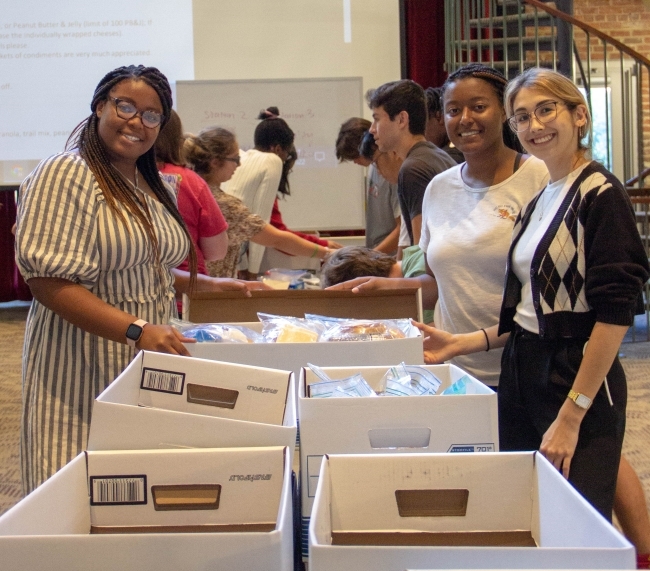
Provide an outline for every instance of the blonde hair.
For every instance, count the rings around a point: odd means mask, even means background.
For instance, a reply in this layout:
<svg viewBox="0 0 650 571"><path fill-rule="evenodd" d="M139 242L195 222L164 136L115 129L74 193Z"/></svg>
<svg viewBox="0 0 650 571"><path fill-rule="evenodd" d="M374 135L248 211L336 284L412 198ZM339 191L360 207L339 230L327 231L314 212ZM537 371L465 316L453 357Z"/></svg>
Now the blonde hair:
<svg viewBox="0 0 650 571"><path fill-rule="evenodd" d="M590 152L593 138L591 113L585 98L576 85L569 79L558 72L544 68L529 68L507 84L504 96L504 106L509 117L513 115L514 101L521 89L526 88L547 92L565 105L570 111L574 111L579 105L584 105L586 112L586 123L578 128L578 150Z"/></svg>

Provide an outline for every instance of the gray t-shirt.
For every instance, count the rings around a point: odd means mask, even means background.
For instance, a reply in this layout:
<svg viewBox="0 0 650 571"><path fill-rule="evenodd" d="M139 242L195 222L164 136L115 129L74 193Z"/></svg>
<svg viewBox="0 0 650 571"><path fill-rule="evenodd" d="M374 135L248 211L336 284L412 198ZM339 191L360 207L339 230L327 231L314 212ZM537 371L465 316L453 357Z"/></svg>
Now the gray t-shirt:
<svg viewBox="0 0 650 571"><path fill-rule="evenodd" d="M400 208L396 184L392 184L382 177L375 165L371 163L368 173L368 181L366 197L366 247L373 248L380 244L395 228L395 221L400 215Z"/></svg>
<svg viewBox="0 0 650 571"><path fill-rule="evenodd" d="M413 244L412 219L422 214L422 204L426 188L430 181L438 174L457 164L449 155L427 140L415 144L410 150L400 169L398 177L398 193L402 216L412 244Z"/></svg>

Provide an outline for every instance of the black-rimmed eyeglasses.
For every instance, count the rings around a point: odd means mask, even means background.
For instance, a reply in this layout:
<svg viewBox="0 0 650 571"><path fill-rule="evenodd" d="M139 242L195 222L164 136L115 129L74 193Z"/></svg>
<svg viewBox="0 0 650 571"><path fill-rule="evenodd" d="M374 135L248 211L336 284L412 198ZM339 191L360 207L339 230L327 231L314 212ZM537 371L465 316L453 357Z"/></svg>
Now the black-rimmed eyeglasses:
<svg viewBox="0 0 650 571"><path fill-rule="evenodd" d="M110 97L108 98L114 103L116 110L117 117L127 120L139 115L143 126L152 129L158 127L163 120L164 116L157 112L149 110L139 112L134 104L118 98Z"/></svg>
<svg viewBox="0 0 650 571"><path fill-rule="evenodd" d="M241 160L239 155L236 157L224 157L223 160L232 162L239 166L241 164Z"/></svg>
<svg viewBox="0 0 650 571"><path fill-rule="evenodd" d="M532 113L526 112L520 112L515 114L508 118L508 122L511 129L515 132L525 132L530 128L531 120L531 116L533 116L542 124L548 123L554 120L557 116L557 101L548 101L537 106Z"/></svg>

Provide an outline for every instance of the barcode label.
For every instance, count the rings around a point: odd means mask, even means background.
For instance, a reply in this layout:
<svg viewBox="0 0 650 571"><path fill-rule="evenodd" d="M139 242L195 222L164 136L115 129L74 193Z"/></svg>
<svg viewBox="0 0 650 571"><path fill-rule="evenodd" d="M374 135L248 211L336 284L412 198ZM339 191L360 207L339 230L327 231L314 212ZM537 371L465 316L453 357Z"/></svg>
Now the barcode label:
<svg viewBox="0 0 650 571"><path fill-rule="evenodd" d="M91 505L124 505L147 504L146 485L146 475L130 475L128 476L94 476L90 478Z"/></svg>
<svg viewBox="0 0 650 571"><path fill-rule="evenodd" d="M141 389L182 395L184 386L185 374L176 372L154 369L144 367L142 375Z"/></svg>

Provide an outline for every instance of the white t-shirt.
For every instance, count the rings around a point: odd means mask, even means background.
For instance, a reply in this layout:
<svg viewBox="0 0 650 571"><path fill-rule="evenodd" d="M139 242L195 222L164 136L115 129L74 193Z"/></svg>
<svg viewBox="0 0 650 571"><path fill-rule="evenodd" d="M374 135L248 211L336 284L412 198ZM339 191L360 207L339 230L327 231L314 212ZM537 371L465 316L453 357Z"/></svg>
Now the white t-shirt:
<svg viewBox="0 0 650 571"><path fill-rule="evenodd" d="M438 282L439 298L435 308L434 320L436 327L452 333L466 333L497 324L502 300L507 255L511 240L515 218L521 209L548 181L548 172L544 163L530 156L514 174L500 184L480 189L471 188L462 181L461 170L464 163L437 175L427 187L423 203L423 222L420 246L426 253L427 261ZM499 384L501 349L453 358L451 362L464 369L480 380L492 386Z"/></svg>
<svg viewBox="0 0 650 571"><path fill-rule="evenodd" d="M582 171L589 163L589 161L562 179L547 185L542 192L525 230L521 235L513 252L512 269L522 285L520 302L517 306L514 321L524 329L533 333L539 333L539 325L533 302L530 274L533 256L539 244L559 209L571 186Z"/></svg>
<svg viewBox="0 0 650 571"><path fill-rule="evenodd" d="M258 214L266 223L270 221L273 204L277 195L283 167L282 159L272 152L262 152L255 149L251 149L240 153L241 165L230 180L222 185L222 189L227 193L240 199L253 214ZM248 271L258 274L265 250L264 246L250 242L248 250Z"/></svg>

